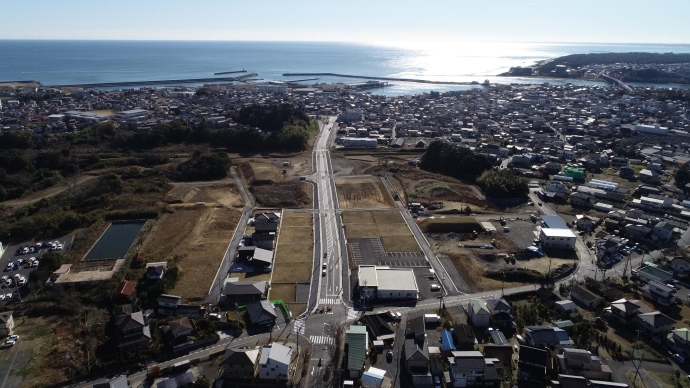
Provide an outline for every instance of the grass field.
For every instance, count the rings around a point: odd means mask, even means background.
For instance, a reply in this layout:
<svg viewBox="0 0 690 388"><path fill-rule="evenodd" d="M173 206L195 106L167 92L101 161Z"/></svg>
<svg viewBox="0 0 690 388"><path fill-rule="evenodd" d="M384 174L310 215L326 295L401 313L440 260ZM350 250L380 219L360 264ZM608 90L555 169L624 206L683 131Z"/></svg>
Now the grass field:
<svg viewBox="0 0 690 388"><path fill-rule="evenodd" d="M171 294L182 296L185 302L201 301L205 297L218 269L241 215L238 210L227 208L194 207L176 210L172 213L165 214L156 221L151 229L145 236L141 251L146 254L148 261L164 261L176 258L176 262L181 271L181 276Z"/></svg>
<svg viewBox="0 0 690 388"><path fill-rule="evenodd" d="M292 295L294 302L295 283L302 282L309 282L311 278L314 242L313 227L313 215L308 213L284 212L282 216L278 239L278 243L275 251L274 266L271 279L272 283L279 287L279 291L270 290L269 297L273 299L282 299L287 302L287 298L275 294ZM290 283L282 285L278 283ZM292 288L288 292L287 288Z"/></svg>
<svg viewBox="0 0 690 388"><path fill-rule="evenodd" d="M343 212L342 217L345 228L346 237L349 239L356 238L380 238L384 249L388 252L422 252L410 230L399 211L351 211L349 212Z"/></svg>
<svg viewBox="0 0 690 388"><path fill-rule="evenodd" d="M361 208L387 208L395 206L393 199L379 178L374 176L360 176L356 177L340 178L335 180L338 199L340 207L344 209Z"/></svg>

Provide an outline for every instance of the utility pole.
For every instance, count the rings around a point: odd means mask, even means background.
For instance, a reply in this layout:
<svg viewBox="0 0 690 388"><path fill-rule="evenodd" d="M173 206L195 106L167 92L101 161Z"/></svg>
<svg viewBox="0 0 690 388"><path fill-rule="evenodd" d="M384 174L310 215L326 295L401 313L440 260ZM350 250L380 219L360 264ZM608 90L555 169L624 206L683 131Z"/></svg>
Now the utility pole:
<svg viewBox="0 0 690 388"><path fill-rule="evenodd" d="M636 367L636 371L633 382L633 386L635 386L635 382L638 375L639 375L639 371L644 353L644 348L641 354L638 358L638 361ZM639 330L637 330L636 342L635 345L633 353L633 357L634 359L635 352L637 349L637 345L639 341Z"/></svg>

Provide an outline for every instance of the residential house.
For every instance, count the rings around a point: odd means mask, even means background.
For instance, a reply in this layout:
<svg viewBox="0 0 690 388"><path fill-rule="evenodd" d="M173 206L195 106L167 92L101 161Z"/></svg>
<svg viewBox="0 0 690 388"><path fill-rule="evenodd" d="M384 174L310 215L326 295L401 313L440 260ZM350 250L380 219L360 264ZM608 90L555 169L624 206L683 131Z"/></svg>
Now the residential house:
<svg viewBox="0 0 690 388"><path fill-rule="evenodd" d="M386 371L385 370L373 367L371 367L362 374L361 380L362 388L380 388L384 380Z"/></svg>
<svg viewBox="0 0 690 388"><path fill-rule="evenodd" d="M208 315L207 306L194 305L190 304L180 304L174 311L174 315L177 317L186 317L194 319L205 319ZM160 313L161 308L157 309Z"/></svg>
<svg viewBox="0 0 690 388"><path fill-rule="evenodd" d="M560 368L560 373L570 375L582 376L587 378L609 380L611 376L611 370L609 366L602 363L602 360L597 356L593 355L590 351L581 349L573 349L565 348L562 353L557 356Z"/></svg>
<svg viewBox="0 0 690 388"><path fill-rule="evenodd" d="M666 338L667 335L671 330L676 321L658 311L653 311L653 312L641 314L638 315L638 327L642 334L652 337Z"/></svg>
<svg viewBox="0 0 690 388"><path fill-rule="evenodd" d="M440 336L440 350L443 352L447 352L456 351L457 349L455 345L455 341L454 341L452 332L447 330L442 330Z"/></svg>
<svg viewBox="0 0 690 388"><path fill-rule="evenodd" d="M366 314L360 319L360 323L366 326L373 340L381 340L393 339L395 336L395 330L392 325L388 314L373 313L375 314Z"/></svg>
<svg viewBox="0 0 690 388"><path fill-rule="evenodd" d="M479 386L499 386L502 374L502 366L499 360L494 358L485 358L479 351L455 351L448 359L450 366L451 387L460 388Z"/></svg>
<svg viewBox="0 0 690 388"><path fill-rule="evenodd" d="M265 346L264 345L261 351L258 367L258 378L265 380L287 380L291 366L292 356L292 348L284 346L276 342L273 343Z"/></svg>
<svg viewBox="0 0 690 388"><path fill-rule="evenodd" d="M188 387L192 385L196 381L196 377L194 375L191 371L187 371L187 372L180 374L174 376L167 379L161 381L156 384L156 388L175 388Z"/></svg>
<svg viewBox="0 0 690 388"><path fill-rule="evenodd" d="M678 328L673 330L666 336L666 345L671 348L674 352L682 355L685 357L690 357L690 329L686 328Z"/></svg>
<svg viewBox="0 0 690 388"><path fill-rule="evenodd" d="M268 212L254 216L254 227L257 232L277 232L281 217L279 213Z"/></svg>
<svg viewBox="0 0 690 388"><path fill-rule="evenodd" d="M584 193L580 192L575 192L570 195L570 202L573 207L592 208L593 204L592 198L588 195Z"/></svg>
<svg viewBox="0 0 690 388"><path fill-rule="evenodd" d="M171 348L176 349L184 345L189 342L193 342L194 339L190 337L194 328L192 323L186 316L178 319L169 321L167 325L162 327L163 338Z"/></svg>
<svg viewBox="0 0 690 388"><path fill-rule="evenodd" d="M525 340L528 345L534 347L545 347L554 346L560 348L568 348L573 346L574 342L570 339L568 334L565 330L548 326L529 326L525 328Z"/></svg>
<svg viewBox="0 0 690 388"><path fill-rule="evenodd" d="M4 337L9 336L13 334L13 330L15 325L13 315L13 311L7 311L3 312L0 312L0 337Z"/></svg>
<svg viewBox="0 0 690 388"><path fill-rule="evenodd" d="M636 270L632 270L632 273L638 277L642 282L656 281L660 283L667 284L673 281L673 276L670 272L666 271L660 269L655 266L648 265Z"/></svg>
<svg viewBox="0 0 690 388"><path fill-rule="evenodd" d="M426 339L424 317L422 316L408 320L406 327L404 346L403 348L405 364L408 370L412 375L427 374L429 363L429 351Z"/></svg>
<svg viewBox="0 0 690 388"><path fill-rule="evenodd" d="M619 172L619 175L621 178L628 179L634 178L635 174L635 169L630 166L622 166Z"/></svg>
<svg viewBox="0 0 690 388"><path fill-rule="evenodd" d="M223 359L220 364L223 368L223 376L227 379L252 379L255 377L257 370L257 361L259 357L259 349L229 349L225 351Z"/></svg>
<svg viewBox="0 0 690 388"><path fill-rule="evenodd" d="M555 301L554 308L555 310L561 313L568 313L577 312L577 306L573 301L569 300L564 300L556 302Z"/></svg>
<svg viewBox="0 0 690 388"><path fill-rule="evenodd" d="M588 231L592 230L595 224L595 220L593 217L586 215L576 215L576 225L578 230L581 230Z"/></svg>
<svg viewBox="0 0 690 388"><path fill-rule="evenodd" d="M250 323L254 325L273 325L277 318L277 314L275 308L272 303L268 300L262 300L251 302L246 304L246 310Z"/></svg>
<svg viewBox="0 0 690 388"><path fill-rule="evenodd" d="M272 251L274 248L274 244L276 236L276 232L269 232L264 234L260 233L253 233L251 239L252 243L255 247L263 249Z"/></svg>
<svg viewBox="0 0 690 388"><path fill-rule="evenodd" d="M132 351L140 347L148 346L151 339L151 334L150 330L142 311L131 313L131 305L127 305L125 308L121 309L119 315L114 316L114 327L116 343L120 351Z"/></svg>
<svg viewBox="0 0 690 388"><path fill-rule="evenodd" d="M367 328L365 326L357 325L352 325L345 333L345 357L347 374L349 378L359 378L364 370L366 359L368 352L368 344L369 344Z"/></svg>
<svg viewBox="0 0 690 388"><path fill-rule="evenodd" d="M488 327L490 323L491 314L487 307L485 300L475 299L471 299L468 304L468 317L474 327Z"/></svg>
<svg viewBox="0 0 690 388"><path fill-rule="evenodd" d="M117 376L110 379L104 382L94 384L91 388L129 388L129 386L126 375L120 375L122 376Z"/></svg>
<svg viewBox="0 0 690 388"><path fill-rule="evenodd" d="M167 262L155 262L153 263L147 263L145 275L147 280L152 281L158 281L163 279L165 271L166 271L168 266Z"/></svg>
<svg viewBox="0 0 690 388"><path fill-rule="evenodd" d="M122 303L126 303L130 301L133 295L136 285L135 281L123 280L117 287L115 292L114 297L118 302Z"/></svg>
<svg viewBox="0 0 690 388"><path fill-rule="evenodd" d="M675 295L676 291L675 287L659 282L655 280L650 280L644 287L643 295L644 295L646 299L651 301L656 304L666 307L668 307L674 304L676 300L676 296Z"/></svg>
<svg viewBox="0 0 690 388"><path fill-rule="evenodd" d="M626 224L624 228L626 237L631 239L635 239L642 240L646 239L652 229L646 226L633 224Z"/></svg>
<svg viewBox="0 0 690 388"><path fill-rule="evenodd" d="M654 226L652 230L652 235L658 237L660 241L666 242L670 241L673 236L674 227L672 224L662 221Z"/></svg>
<svg viewBox="0 0 690 388"><path fill-rule="evenodd" d="M273 253L271 250L265 249L255 246L243 246L238 249L238 257L241 262L242 260L256 269L266 272L270 272L272 270L273 258Z"/></svg>
<svg viewBox="0 0 690 388"><path fill-rule="evenodd" d="M220 302L227 305L236 304L244 304L248 302L261 300L266 298L268 291L269 284L265 281L251 282L252 281L238 282L234 282L227 279L220 296Z"/></svg>
<svg viewBox="0 0 690 388"><path fill-rule="evenodd" d="M474 350L475 346L477 342L473 329L470 325L461 323L454 326L452 333L456 350L465 351Z"/></svg>
<svg viewBox="0 0 690 388"><path fill-rule="evenodd" d="M539 384L543 384L546 374L546 368L548 352L544 349L521 345L519 349L518 367L517 376L518 380L536 383Z"/></svg>
<svg viewBox="0 0 690 388"><path fill-rule="evenodd" d="M624 298L612 302L609 309L605 309L605 312L610 312L609 318L618 323L626 326L634 324L637 324L637 315L640 313L645 313L653 311L644 304L637 300L628 300Z"/></svg>
<svg viewBox="0 0 690 388"><path fill-rule="evenodd" d="M560 301L563 299L561 297L552 291L544 287L540 287L536 292L537 296L538 297L543 301L549 305L553 304L555 302Z"/></svg>
<svg viewBox="0 0 690 388"><path fill-rule="evenodd" d="M690 272L690 259L682 256L676 256L671 259L670 262L671 267L674 273L684 275Z"/></svg>
<svg viewBox="0 0 690 388"><path fill-rule="evenodd" d="M579 285L570 288L570 298L575 302L588 309L593 309L599 306L604 300L602 297L595 294L586 288Z"/></svg>
<svg viewBox="0 0 690 388"><path fill-rule="evenodd" d="M180 296L171 295L165 294L161 294L157 299L157 305L159 312L165 315L172 315L177 307L181 305L182 300Z"/></svg>
<svg viewBox="0 0 690 388"><path fill-rule="evenodd" d="M639 180L645 183L650 184L658 184L660 180L659 174L655 171L647 169L642 169L644 170L641 170L638 176Z"/></svg>
<svg viewBox="0 0 690 388"><path fill-rule="evenodd" d="M486 306L491 314L490 320L492 325L499 328L510 329L513 325L513 318L511 314L511 306L505 299L501 298L502 299L491 299L486 302Z"/></svg>

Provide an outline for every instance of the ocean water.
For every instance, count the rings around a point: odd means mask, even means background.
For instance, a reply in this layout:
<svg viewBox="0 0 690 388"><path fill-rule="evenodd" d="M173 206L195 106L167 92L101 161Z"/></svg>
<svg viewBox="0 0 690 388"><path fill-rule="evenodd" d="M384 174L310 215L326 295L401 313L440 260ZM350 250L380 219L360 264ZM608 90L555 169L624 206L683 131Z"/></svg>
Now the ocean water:
<svg viewBox="0 0 690 388"><path fill-rule="evenodd" d="M33 80L49 85L214 77L213 72L241 70L258 73L257 78L265 80L289 80L281 74L288 72L326 72L370 76L415 78L439 81L482 82L487 78L490 82L509 83L536 83L546 81L529 78L495 76L514 66L531 65L538 61L574 53L623 52L667 52L690 53L690 44L654 44L462 43L435 42L407 44L391 43L359 44L315 42L184 41L88 41L0 40L0 81ZM391 81L392 86L381 89L371 89L372 93L388 95L412 94L433 90L463 90L471 86L430 85ZM321 77L319 82L356 82L356 79ZM577 81L576 84L604 84L597 82Z"/></svg>

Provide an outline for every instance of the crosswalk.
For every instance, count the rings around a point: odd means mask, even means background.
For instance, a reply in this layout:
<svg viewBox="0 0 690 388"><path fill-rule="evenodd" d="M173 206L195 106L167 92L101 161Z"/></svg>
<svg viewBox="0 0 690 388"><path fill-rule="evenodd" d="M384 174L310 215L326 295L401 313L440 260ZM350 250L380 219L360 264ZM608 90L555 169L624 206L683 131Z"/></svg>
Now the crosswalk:
<svg viewBox="0 0 690 388"><path fill-rule="evenodd" d="M334 343L334 338L329 336L313 335L311 336L310 337L310 341L315 344L325 344L329 345Z"/></svg>
<svg viewBox="0 0 690 388"><path fill-rule="evenodd" d="M364 264L363 259L362 257L359 243L349 243L348 245L350 249L355 266L363 265Z"/></svg>
<svg viewBox="0 0 690 388"><path fill-rule="evenodd" d="M341 304L341 300L336 298L320 298L319 300L319 304L326 305L337 305Z"/></svg>
<svg viewBox="0 0 690 388"><path fill-rule="evenodd" d="M304 334L305 332L305 323L306 317L304 318L295 319L293 327L293 332L296 334Z"/></svg>

